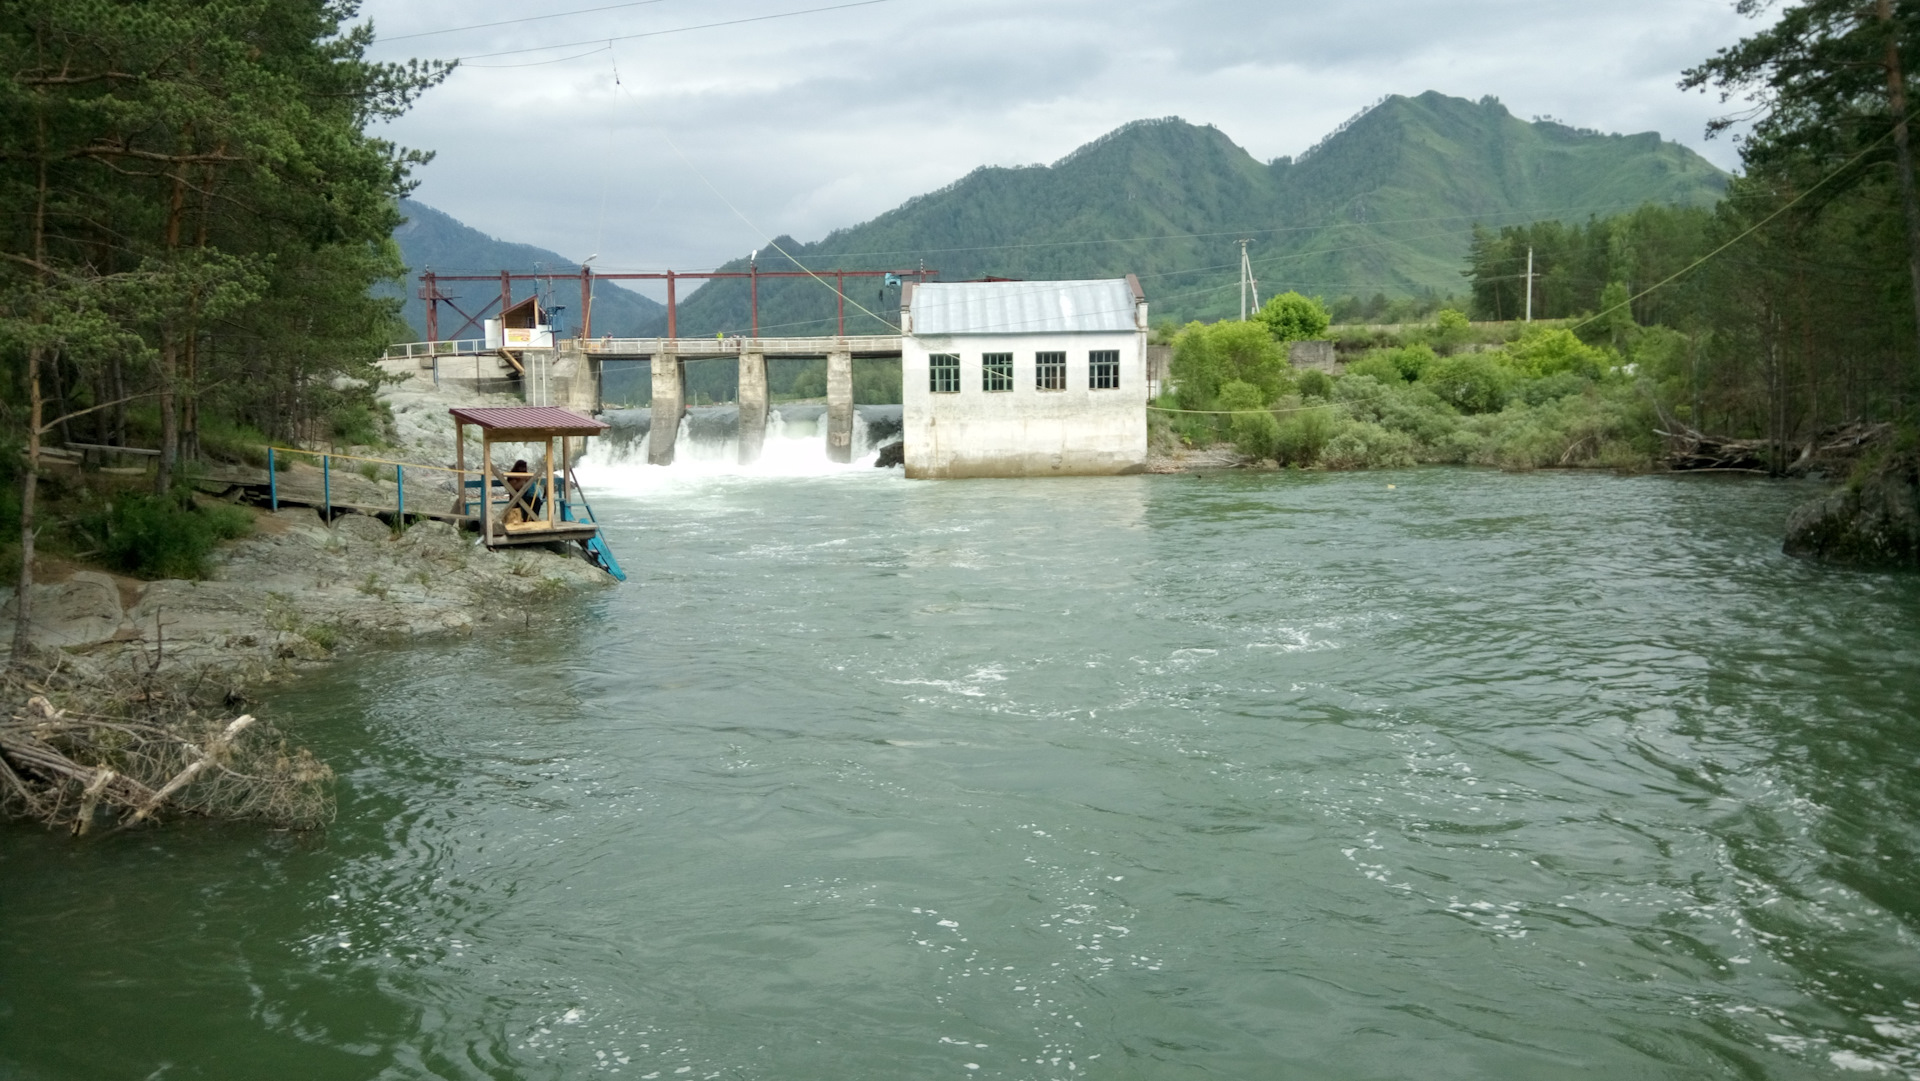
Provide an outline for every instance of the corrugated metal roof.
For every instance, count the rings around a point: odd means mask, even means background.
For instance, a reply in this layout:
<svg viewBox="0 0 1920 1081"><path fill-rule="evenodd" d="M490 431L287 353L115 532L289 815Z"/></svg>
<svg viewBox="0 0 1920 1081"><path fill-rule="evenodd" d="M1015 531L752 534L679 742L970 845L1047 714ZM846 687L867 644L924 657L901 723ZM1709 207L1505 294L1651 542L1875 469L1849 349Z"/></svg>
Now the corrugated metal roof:
<svg viewBox="0 0 1920 1081"><path fill-rule="evenodd" d="M1125 332L1136 330L1134 290L1125 279L1102 280L930 283L916 285L909 305L915 335L1022 333Z"/></svg>
<svg viewBox="0 0 1920 1081"><path fill-rule="evenodd" d="M449 410L450 414L463 421L485 429L544 430L567 435L597 435L609 428L608 423L559 407L545 406L523 407L456 407Z"/></svg>

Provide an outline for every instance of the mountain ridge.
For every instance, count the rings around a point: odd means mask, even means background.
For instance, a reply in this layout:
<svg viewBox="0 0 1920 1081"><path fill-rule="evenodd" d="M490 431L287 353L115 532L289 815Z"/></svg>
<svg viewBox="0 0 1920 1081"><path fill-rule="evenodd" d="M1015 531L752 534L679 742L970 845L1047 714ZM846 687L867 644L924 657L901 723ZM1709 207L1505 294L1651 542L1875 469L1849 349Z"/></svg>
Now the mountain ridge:
<svg viewBox="0 0 1920 1081"><path fill-rule="evenodd" d="M1218 318L1238 314L1238 238L1250 237L1263 295L1291 288L1330 297L1377 292L1399 295L1459 292L1472 226L1606 215L1650 202L1706 204L1716 201L1729 177L1695 153L1652 132L1609 136L1549 120L1521 121L1491 96L1473 102L1430 91L1416 97L1391 95L1353 117L1301 155L1260 162L1217 128L1169 117L1131 122L1074 149L1049 166L983 167L872 218L804 244L783 236L758 263L763 270L865 266L928 264L950 279L989 275L1026 278L1140 275L1157 317ZM761 282L760 323L802 333L820 330L833 294L813 282ZM744 284L719 280L685 298L678 318L686 333L744 330L748 312ZM884 317L892 296L854 297ZM865 315L850 320L849 330L880 330L877 320ZM745 269L743 258L724 269Z"/></svg>
<svg viewBox="0 0 1920 1081"><path fill-rule="evenodd" d="M1414 97L1389 95L1349 119L1303 153L1260 161L1217 128L1170 117L1134 120L1073 149L1049 165L980 167L861 223L837 228L811 243L778 236L757 262L764 271L933 267L947 281L978 277L1083 278L1138 274L1157 320L1238 316L1239 239L1247 237L1263 296L1291 289L1332 299L1349 295L1450 295L1461 291L1472 226L1603 216L1647 203L1711 204L1723 191L1729 175L1659 133L1601 134L1547 119L1521 121L1492 96L1471 101L1430 91ZM395 234L414 276L428 264L441 272L577 271L578 264L546 250L494 239L430 207L408 201L409 224ZM762 334L831 333L836 305L832 289L808 279L762 279L759 287ZM680 300L677 331L690 336L749 330L748 284L738 279L709 281ZM594 330L618 335L663 333L664 307L639 294L604 281L595 290ZM848 332L880 332L897 317L898 292L863 281L849 284ZM408 296L408 316L420 327L423 302ZM564 284L556 286L555 303L578 307ZM739 257L719 269L745 270L748 260Z"/></svg>
<svg viewBox="0 0 1920 1081"><path fill-rule="evenodd" d="M407 267L404 288L389 286L379 294L403 298L402 317L425 339L425 302L418 296L418 277L427 268L443 274L480 274L552 272L562 276L579 273L580 264L552 251L532 245L498 239L417 200L402 199L401 209L408 219L393 233ZM593 290L593 329L618 336L654 335L665 322L665 307L646 296L608 281L596 281ZM461 308L476 313L498 294L498 286L483 282L448 283L443 292L468 296ZM539 286L549 306L563 306L562 319L578 317L578 289L563 281ZM464 318L443 306L438 320L442 337L480 337L483 329L477 325L460 335L454 333ZM526 297L534 283L515 282L515 299Z"/></svg>

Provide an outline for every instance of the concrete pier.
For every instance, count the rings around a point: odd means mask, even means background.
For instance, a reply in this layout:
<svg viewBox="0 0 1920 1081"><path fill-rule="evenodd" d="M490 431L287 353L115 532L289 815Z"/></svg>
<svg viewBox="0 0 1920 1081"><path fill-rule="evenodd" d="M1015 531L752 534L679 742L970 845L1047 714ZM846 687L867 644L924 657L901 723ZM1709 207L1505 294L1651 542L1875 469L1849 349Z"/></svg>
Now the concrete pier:
<svg viewBox="0 0 1920 1081"><path fill-rule="evenodd" d="M852 352L835 350L827 355L827 454L830 462L845 463L852 461L852 438L855 418L852 367Z"/></svg>
<svg viewBox="0 0 1920 1081"><path fill-rule="evenodd" d="M742 351L738 364L738 463L744 465L751 464L759 459L763 450L767 425L769 400L766 361L764 354Z"/></svg>
<svg viewBox="0 0 1920 1081"><path fill-rule="evenodd" d="M651 420L648 441L647 460L650 465L671 465L674 460L675 440L684 410L685 394L685 378L684 363L677 353L664 351L651 356Z"/></svg>

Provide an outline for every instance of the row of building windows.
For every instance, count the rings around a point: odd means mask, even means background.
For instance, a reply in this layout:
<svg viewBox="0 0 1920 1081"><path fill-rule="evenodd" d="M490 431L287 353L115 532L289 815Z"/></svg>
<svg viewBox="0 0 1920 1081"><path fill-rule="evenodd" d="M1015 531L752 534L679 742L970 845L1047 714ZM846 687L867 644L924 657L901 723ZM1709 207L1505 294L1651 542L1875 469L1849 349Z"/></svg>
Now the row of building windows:
<svg viewBox="0 0 1920 1081"><path fill-rule="evenodd" d="M982 390L986 392L1011 392L1014 388L1014 365L1012 353L987 353L982 355ZM958 393L961 389L960 358L959 354L937 353L929 356L930 391L934 393ZM1039 390L1065 391L1067 382L1066 352L1036 352L1035 357L1035 388ZM1089 352L1088 385L1090 389L1117 389L1120 385L1119 350L1095 350Z"/></svg>

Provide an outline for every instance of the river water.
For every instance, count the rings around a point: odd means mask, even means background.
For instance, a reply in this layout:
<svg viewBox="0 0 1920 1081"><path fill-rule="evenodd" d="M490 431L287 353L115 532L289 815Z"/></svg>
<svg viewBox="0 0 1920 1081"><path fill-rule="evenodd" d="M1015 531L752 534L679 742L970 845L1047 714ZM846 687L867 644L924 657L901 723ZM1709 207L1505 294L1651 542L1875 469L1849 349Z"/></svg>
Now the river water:
<svg viewBox="0 0 1920 1081"><path fill-rule="evenodd" d="M1626 1078L1920 1077L1920 578L1823 570L1779 555L1781 520L1805 489L1771 483L1444 469L1343 475L1262 474L925 483L859 467L759 476L601 465L597 507L633 580L554 617L514 610L494 633L355 657L275 693L264 707L340 770L340 819L320 838L190 824L81 845L28 830L0 831L0 1075L12 1078L1137 1078Z"/></svg>

